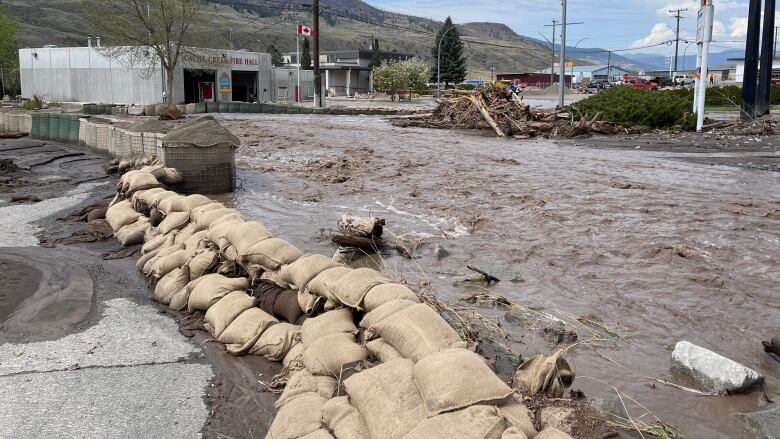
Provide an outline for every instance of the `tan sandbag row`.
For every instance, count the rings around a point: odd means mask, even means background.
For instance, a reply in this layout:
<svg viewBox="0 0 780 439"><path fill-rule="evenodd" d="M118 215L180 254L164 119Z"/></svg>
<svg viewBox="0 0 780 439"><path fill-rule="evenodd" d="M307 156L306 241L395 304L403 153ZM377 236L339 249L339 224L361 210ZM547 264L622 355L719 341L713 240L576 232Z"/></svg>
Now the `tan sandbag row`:
<svg viewBox="0 0 780 439"><path fill-rule="evenodd" d="M528 411L521 403L507 402L513 391L497 377L477 354L467 350L456 332L436 311L424 304L406 287L371 269L349 269L321 255L302 255L293 245L272 236L261 222L245 221L239 212L202 197L185 197L156 188L138 190L131 207L158 209L164 216L158 227L144 229L143 268L146 274L158 278L154 298L178 310L205 311L205 328L232 353L260 355L274 361L282 361L288 373L287 386L276 404L279 411L267 437L276 438L309 437L351 437L412 438L452 436L490 438L534 437L535 433ZM226 262L237 262L259 278L298 288L302 310L314 301L311 311L319 312L326 302L333 309L305 321L302 326L281 322L257 306L257 300L245 292L250 282L245 278L233 278L209 271ZM348 395L331 400L345 366L371 358L383 362L346 378L344 386ZM359 325L366 333L366 343L358 343L354 312L363 309L367 310ZM116 213L127 212L127 204L120 200Z"/></svg>

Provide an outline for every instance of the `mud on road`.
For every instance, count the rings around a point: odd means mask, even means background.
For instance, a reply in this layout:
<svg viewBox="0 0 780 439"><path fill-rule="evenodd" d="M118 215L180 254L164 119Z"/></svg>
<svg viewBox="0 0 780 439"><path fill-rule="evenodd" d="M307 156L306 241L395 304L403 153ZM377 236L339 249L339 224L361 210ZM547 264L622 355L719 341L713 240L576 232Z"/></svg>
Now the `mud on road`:
<svg viewBox="0 0 780 439"><path fill-rule="evenodd" d="M399 237L413 250L414 260L387 253L380 262L386 271L433 292L451 305L478 312L508 332L511 348L524 356L554 350L569 330L576 334L578 345L567 354L578 376L573 386L593 398L615 399L615 392L598 379L635 398L663 420L680 428L689 437L750 437L732 415L754 409L764 402L759 392L725 398L706 398L650 381L647 376L692 385L669 371L673 343L683 339L708 347L765 374L768 395L776 400L780 394L780 368L764 354L760 342L780 327L780 304L777 287L780 276L780 173L770 171L778 165L777 139L739 140L750 148L707 148L705 138L675 142L675 138L591 139L556 142L544 140L517 141L492 138L469 132L392 127L384 117L316 117L292 115L221 115L226 124L243 142L238 158L240 189L229 201L251 216L259 218L303 251L328 252L333 248L320 237L320 228L333 228L342 213L373 214L387 219L386 233ZM491 301L467 303L463 299L486 291L504 296L526 307L508 310ZM503 281L489 286L468 281L467 264L484 269ZM739 166L759 156L771 167ZM635 417L643 412L631 403L628 411ZM433 255L437 244L450 256Z"/></svg>

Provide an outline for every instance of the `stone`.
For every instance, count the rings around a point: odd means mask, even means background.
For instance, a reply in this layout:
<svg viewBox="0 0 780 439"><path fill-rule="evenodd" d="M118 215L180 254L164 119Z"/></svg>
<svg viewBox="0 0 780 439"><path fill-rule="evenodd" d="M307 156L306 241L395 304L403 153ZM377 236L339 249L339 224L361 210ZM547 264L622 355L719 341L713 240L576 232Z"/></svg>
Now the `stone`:
<svg viewBox="0 0 780 439"><path fill-rule="evenodd" d="M726 357L686 341L680 341L675 346L672 356L672 367L689 375L697 381L702 387L708 391L720 394L735 393L741 392L762 381L763 377L753 370Z"/></svg>
<svg viewBox="0 0 780 439"><path fill-rule="evenodd" d="M433 258L437 261L449 256L449 252L442 246L438 244L434 247L433 252Z"/></svg>
<svg viewBox="0 0 780 439"><path fill-rule="evenodd" d="M567 434L571 434L572 428L573 417L575 410L574 408L549 406L542 409L539 416L540 422L542 429L551 428L557 429Z"/></svg>
<svg viewBox="0 0 780 439"><path fill-rule="evenodd" d="M747 413L740 413L736 414L737 418L743 423L750 432L754 434L756 439L780 439L780 404L774 403L753 412Z"/></svg>

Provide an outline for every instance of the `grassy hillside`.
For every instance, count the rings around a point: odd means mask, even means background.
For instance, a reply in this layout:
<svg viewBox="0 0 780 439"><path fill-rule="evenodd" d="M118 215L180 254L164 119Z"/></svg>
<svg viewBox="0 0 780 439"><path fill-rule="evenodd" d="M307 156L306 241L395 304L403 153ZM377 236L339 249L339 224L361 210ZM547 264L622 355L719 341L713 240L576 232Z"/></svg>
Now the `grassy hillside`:
<svg viewBox="0 0 780 439"><path fill-rule="evenodd" d="M357 0L323 0L323 18L321 22L321 41L323 50L368 48L372 37L379 38L381 50L408 53L429 60L434 37L430 32L435 32L441 24L431 20L382 11ZM197 43L206 47L228 48L231 31L233 47L251 50L265 49L272 43L285 52L295 51L295 22L299 20L310 25L312 17L308 13L286 11L266 6L247 7L246 3L269 5L258 0L239 0L231 7L223 4L210 4ZM498 72L532 71L549 66L550 48L518 35L505 25L494 23L467 23L460 26L466 45L466 52L469 57L469 77L490 77L491 65ZM20 24L17 37L21 47L39 47L45 44L55 44L61 46L84 45L90 32L80 13L77 0L4 0L9 12ZM294 0L286 4L292 6L305 0ZM103 36L107 44L111 40Z"/></svg>

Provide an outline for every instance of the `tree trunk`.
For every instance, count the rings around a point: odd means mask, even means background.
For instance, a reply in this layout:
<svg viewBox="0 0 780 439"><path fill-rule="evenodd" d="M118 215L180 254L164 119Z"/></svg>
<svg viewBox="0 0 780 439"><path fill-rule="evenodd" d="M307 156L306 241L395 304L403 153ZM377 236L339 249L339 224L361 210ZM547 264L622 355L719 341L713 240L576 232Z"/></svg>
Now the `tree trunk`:
<svg viewBox="0 0 780 439"><path fill-rule="evenodd" d="M173 82L174 76L173 69L167 68L165 69L166 81L166 95L164 105L165 103L166 108L170 108L175 107L174 100L174 89Z"/></svg>

